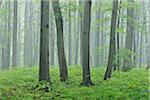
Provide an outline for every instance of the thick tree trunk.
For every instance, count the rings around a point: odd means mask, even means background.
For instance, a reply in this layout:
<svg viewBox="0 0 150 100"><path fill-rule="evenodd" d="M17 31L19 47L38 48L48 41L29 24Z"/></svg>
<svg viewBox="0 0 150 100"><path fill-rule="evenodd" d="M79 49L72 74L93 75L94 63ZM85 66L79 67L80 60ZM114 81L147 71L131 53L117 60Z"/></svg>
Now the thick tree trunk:
<svg viewBox="0 0 150 100"><path fill-rule="evenodd" d="M13 46L12 59L12 64L13 68L15 66L17 66L17 17L18 13L17 15L18 4L16 3L19 3L15 0L14 3L14 11L13 24Z"/></svg>
<svg viewBox="0 0 150 100"><path fill-rule="evenodd" d="M118 0L114 0L113 3L113 7L112 14L111 23L110 38L109 51L109 55L107 68L104 78L105 81L106 79L111 77L112 69L114 65L115 57L116 53L115 48L115 38L116 26L117 16L118 4Z"/></svg>
<svg viewBox="0 0 150 100"><path fill-rule="evenodd" d="M83 21L83 25L82 29L83 27L82 31L83 30L81 34L82 38L81 36L82 50L82 57L83 65L82 63L83 71L83 82L80 84L86 86L92 85L90 74L90 30L91 14L91 2L92 4L91 0L87 0L89 1L84 1L84 7L85 5L84 10Z"/></svg>
<svg viewBox="0 0 150 100"><path fill-rule="evenodd" d="M41 34L40 39L40 62L39 77L39 81L46 80L46 81L50 81L49 74L49 1L46 1L42 0L41 3L41 25L40 36Z"/></svg>
<svg viewBox="0 0 150 100"><path fill-rule="evenodd" d="M66 81L68 77L68 75L66 61L65 53L64 49L64 45L63 30L63 23L62 16L59 4L59 0L55 0L51 3L53 3L53 7L54 11L56 24L57 32L57 41L58 53L58 57L60 69L60 80L62 81Z"/></svg>
<svg viewBox="0 0 150 100"><path fill-rule="evenodd" d="M134 26L133 27L134 23L133 25L134 21L133 23L134 15L134 8L127 8L127 16L131 18L128 18L127 21L127 27L126 32L127 34L126 35L125 48L131 51L132 51L133 44L133 40ZM127 58L125 58L123 64L122 71L127 71L131 69L132 63L132 55L129 55L127 60ZM133 3L133 0L128 0L129 3ZM128 60L129 59L131 60Z"/></svg>

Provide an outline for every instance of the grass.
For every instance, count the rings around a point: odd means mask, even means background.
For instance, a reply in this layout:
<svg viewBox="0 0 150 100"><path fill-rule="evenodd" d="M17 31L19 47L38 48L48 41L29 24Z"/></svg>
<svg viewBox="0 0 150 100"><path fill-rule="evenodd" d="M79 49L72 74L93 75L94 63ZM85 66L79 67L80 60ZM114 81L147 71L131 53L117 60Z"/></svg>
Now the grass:
<svg viewBox="0 0 150 100"><path fill-rule="evenodd" d="M150 84L149 79L149 71L147 71L143 69L132 69L131 71L127 72L117 72L117 71L113 73L112 78L106 81L103 81L104 69L98 68L92 68L91 70L92 80L95 85L94 86L86 87L80 85L82 78L82 71L80 67L69 67L69 80L66 82L61 83L59 80L59 71L58 67L52 67L50 70L50 76L52 84L51 87L52 90L48 92L39 91L38 89L34 89L34 87L38 84L38 70L35 66L34 68L20 68L14 69L7 71L1 71L0 74L0 100L52 100L50 99L57 100L148 100L150 92L149 87Z"/></svg>

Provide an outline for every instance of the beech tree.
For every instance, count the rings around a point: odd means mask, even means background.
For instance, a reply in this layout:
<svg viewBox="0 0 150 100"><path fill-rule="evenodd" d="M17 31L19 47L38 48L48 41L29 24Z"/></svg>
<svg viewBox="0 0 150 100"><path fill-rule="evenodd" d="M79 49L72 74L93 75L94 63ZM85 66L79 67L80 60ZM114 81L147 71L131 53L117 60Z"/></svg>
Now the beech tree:
<svg viewBox="0 0 150 100"><path fill-rule="evenodd" d="M129 7L128 9L127 7L127 17L128 15L127 21L126 36L125 44L125 48L131 51L132 51L133 43L133 36L134 30L134 26L133 22L134 24L133 18L134 20L134 8L133 7ZM123 71L127 71L131 69L132 65L132 60L131 62L132 58L132 55L128 55L128 57L124 59L122 70ZM128 2L131 6L134 2L134 0L128 0Z"/></svg>
<svg viewBox="0 0 150 100"><path fill-rule="evenodd" d="M16 0L14 0L14 11L13 24L13 46L12 59L12 66L17 66L17 14L18 10L17 12L18 6L18 1Z"/></svg>
<svg viewBox="0 0 150 100"><path fill-rule="evenodd" d="M10 36L11 38L10 33L10 12L9 10L9 14L4 16L5 26L5 30L6 30L3 36L3 38L2 41L3 39L2 44L2 68L5 69L9 69L10 67ZM10 1L8 2L3 3L5 4L5 9L10 9Z"/></svg>
<svg viewBox="0 0 150 100"><path fill-rule="evenodd" d="M115 36L116 28L117 14L118 4L118 0L114 0L113 3L112 15L111 22L110 38L109 51L109 55L107 67L104 78L105 81L106 79L111 77L112 69L114 65L115 57L116 53L115 48L116 44L115 46Z"/></svg>
<svg viewBox="0 0 150 100"><path fill-rule="evenodd" d="M31 1L29 2L30 1L25 1L25 18L24 22L25 26L24 24L25 31L24 38L24 65L26 66L30 66L31 68L32 64L32 42L31 31L29 30L32 30L28 28L31 28L29 24L26 22L30 21L30 23L32 19L30 18L29 17L29 11L31 15L31 10L29 9L29 5L31 5Z"/></svg>
<svg viewBox="0 0 150 100"><path fill-rule="evenodd" d="M83 82L80 84L86 86L93 85L92 80L91 82L90 69L90 41L89 43L90 39L90 32L91 16L91 7L92 1L90 0L85 0L84 3L84 8L83 21L82 19L83 23L81 37L82 45L81 43L82 47L82 52L81 50L82 54L82 58L83 64L82 62L83 72Z"/></svg>
<svg viewBox="0 0 150 100"><path fill-rule="evenodd" d="M49 72L49 1L43 0L41 2L41 19L40 34L40 62L39 77L39 81L46 80L46 81L50 81Z"/></svg>
<svg viewBox="0 0 150 100"><path fill-rule="evenodd" d="M60 80L62 81L66 81L68 77L67 67L65 54L64 47L64 43L63 28L63 22L62 15L59 4L59 0L54 0L52 1L54 12L56 25L57 33L57 44L58 52L58 56L60 71Z"/></svg>

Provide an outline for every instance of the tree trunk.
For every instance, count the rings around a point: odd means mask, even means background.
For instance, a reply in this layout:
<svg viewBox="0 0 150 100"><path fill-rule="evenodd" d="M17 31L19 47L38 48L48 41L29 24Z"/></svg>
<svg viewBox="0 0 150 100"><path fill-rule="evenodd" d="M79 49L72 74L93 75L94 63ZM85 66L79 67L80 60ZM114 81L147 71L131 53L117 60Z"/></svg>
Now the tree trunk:
<svg viewBox="0 0 150 100"><path fill-rule="evenodd" d="M17 15L18 4L16 3L19 3L15 0L14 1L14 11L13 24L13 46L12 59L12 64L13 68L15 66L17 66L17 17L18 13Z"/></svg>
<svg viewBox="0 0 150 100"><path fill-rule="evenodd" d="M70 2L72 1L69 0L69 16L68 14L69 20L68 33L68 65L71 65L72 63L72 29L71 31L72 26L70 25L72 25L71 20L72 20L71 15L71 6L70 8L71 4Z"/></svg>
<svg viewBox="0 0 150 100"><path fill-rule="evenodd" d="M51 58L50 62L51 64L49 65L54 65L55 63L55 54L54 56L55 52L55 36L54 23L54 18L51 14L51 16L50 19L51 17L50 21L51 25L50 29L51 33L50 38L51 36L51 40L50 43L51 41L50 46L51 44L50 53L51 51L50 55L51 53L50 57L51 55L50 60ZM52 6L50 9L52 13L53 11Z"/></svg>
<svg viewBox="0 0 150 100"><path fill-rule="evenodd" d="M30 66L31 67L33 62L31 61L33 60L32 57L32 35L31 37L32 34L30 30L32 30L32 29L31 25L33 24L30 24L29 26L28 22L30 22L31 23L32 19L27 16L29 16L29 12L31 12L31 6L29 10L29 6L31 2L32 1L28 2L30 1L25 1L25 22L23 23L25 23L24 27L25 31L24 38L24 65L26 66ZM30 16L31 18L31 15Z"/></svg>
<svg viewBox="0 0 150 100"><path fill-rule="evenodd" d="M0 0L0 7L1 9L2 1L2 0Z"/></svg>
<svg viewBox="0 0 150 100"><path fill-rule="evenodd" d="M81 0L79 0L79 4L80 10L79 14L80 20L80 62L81 66L83 63L82 59L83 61L82 50L82 35L83 31L82 33L83 29L82 26L83 28L83 9L82 11L83 5L83 1Z"/></svg>
<svg viewBox="0 0 150 100"><path fill-rule="evenodd" d="M84 1L84 7L83 22L83 27L81 35L82 51L82 57L83 65L82 63L83 71L83 82L80 84L86 86L92 85L90 74L90 39L89 41L90 37L90 30L91 14L91 4L92 4L91 0L87 0L89 1Z"/></svg>
<svg viewBox="0 0 150 100"><path fill-rule="evenodd" d="M75 53L75 65L79 64L78 63L79 55L78 57L79 49L79 43L80 39L79 38L81 25L80 27L80 20L81 22L80 17L80 11L79 9L77 15L78 13L78 20L76 22L77 31L76 34L76 40ZM79 4L79 6L80 6L80 5Z"/></svg>
<svg viewBox="0 0 150 100"><path fill-rule="evenodd" d="M112 14L111 23L110 38L109 51L109 55L107 68L104 78L104 80L108 80L106 79L111 77L112 70L113 65L114 66L115 57L116 53L115 48L115 38L116 26L117 16L118 4L118 0L114 0L113 3L113 7Z"/></svg>
<svg viewBox="0 0 150 100"><path fill-rule="evenodd" d="M8 15L5 15L5 32L7 33L4 34L4 38L2 46L2 55L3 53L2 60L2 68L5 69L9 69L10 65L10 10ZM10 0L9 2L5 2L6 9L10 9Z"/></svg>
<svg viewBox="0 0 150 100"><path fill-rule="evenodd" d="M116 61L117 59L116 66L114 66L114 70L118 69L119 71L120 65L120 60L119 56L120 42L120 37L119 33L120 35L119 31L117 32L116 41L117 42L116 45L117 45L116 48L116 56L117 54L116 59L117 57ZM121 14L120 16L121 12L121 7L122 1L120 1L119 5L118 14L117 25L117 29L121 28L120 27L120 18Z"/></svg>
<svg viewBox="0 0 150 100"><path fill-rule="evenodd" d="M100 65L99 61L100 63L100 59L98 49L100 46L100 41L99 43L100 39L100 25L98 22L96 25L96 33L95 38L95 42L94 46L95 44L94 48L95 46L94 50L95 48L94 57L94 67L99 67ZM96 12L96 20L99 20L100 18L100 7L99 6L100 2L96 2L98 5L97 4L98 8Z"/></svg>
<svg viewBox="0 0 150 100"><path fill-rule="evenodd" d="M46 1L42 0L41 3L41 25L40 29L41 27L40 33L41 37L40 35L40 62L39 77L39 81L46 80L46 81L50 81L49 74L49 1Z"/></svg>
<svg viewBox="0 0 150 100"><path fill-rule="evenodd" d="M134 21L133 23L134 15L134 8L127 8L127 16L130 18L127 18L127 24L126 35L125 48L131 51L132 51L133 43L133 39L134 25L133 27L134 23L133 25ZM126 57L124 60L123 64L122 71L127 71L131 69L132 64L132 60L131 57L132 59L132 55L130 55L129 54L128 59ZM128 0L129 3L133 3L133 0ZM129 59L131 60L127 60Z"/></svg>
<svg viewBox="0 0 150 100"><path fill-rule="evenodd" d="M57 31L57 41L58 53L58 57L60 69L60 80L62 81L66 81L68 77L67 67L66 63L66 59L65 55L64 46L63 31L63 23L62 16L59 4L59 0L55 0L51 3L53 3L53 7L54 11L55 19Z"/></svg>

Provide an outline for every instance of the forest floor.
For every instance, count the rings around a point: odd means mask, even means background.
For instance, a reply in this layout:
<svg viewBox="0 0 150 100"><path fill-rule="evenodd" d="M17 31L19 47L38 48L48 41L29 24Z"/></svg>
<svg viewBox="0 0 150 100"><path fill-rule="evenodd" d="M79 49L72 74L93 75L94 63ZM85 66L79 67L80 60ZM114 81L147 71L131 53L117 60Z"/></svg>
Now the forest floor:
<svg viewBox="0 0 150 100"><path fill-rule="evenodd" d="M59 79L59 71L58 67L51 67L50 72L50 76L52 84L51 87L51 91L47 92L43 92L42 90L35 89L38 83L39 85L38 78L38 68L34 67L32 68L19 68L6 71L1 71L0 74L0 100L52 100L50 99L57 100L146 100L150 99L149 97L150 91L149 84L150 86L149 77L149 72L144 69L132 69L131 71L127 72L113 72L112 78L106 81L103 81L103 78L105 70L101 68L92 68L91 71L92 80L95 85L89 87L85 87L80 85L82 78L82 71L80 67L69 67L68 71L69 73L69 80L65 82L60 82Z"/></svg>

